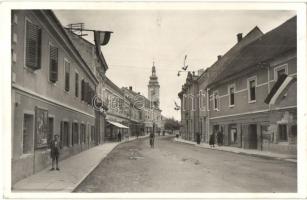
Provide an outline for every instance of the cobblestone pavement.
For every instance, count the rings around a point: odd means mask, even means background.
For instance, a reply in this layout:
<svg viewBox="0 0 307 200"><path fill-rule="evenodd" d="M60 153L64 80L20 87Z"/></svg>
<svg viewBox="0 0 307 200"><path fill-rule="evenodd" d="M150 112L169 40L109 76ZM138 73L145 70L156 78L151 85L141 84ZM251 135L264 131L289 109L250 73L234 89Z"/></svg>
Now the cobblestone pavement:
<svg viewBox="0 0 307 200"><path fill-rule="evenodd" d="M238 154L201 148L191 145L182 143L174 142L172 137L157 137L154 150L150 148L148 139L141 139L119 145L108 155L86 179L76 188L75 192L263 192L267 193L278 192L296 192L297 188L296 183L296 176L297 168L295 163L272 159Z"/></svg>

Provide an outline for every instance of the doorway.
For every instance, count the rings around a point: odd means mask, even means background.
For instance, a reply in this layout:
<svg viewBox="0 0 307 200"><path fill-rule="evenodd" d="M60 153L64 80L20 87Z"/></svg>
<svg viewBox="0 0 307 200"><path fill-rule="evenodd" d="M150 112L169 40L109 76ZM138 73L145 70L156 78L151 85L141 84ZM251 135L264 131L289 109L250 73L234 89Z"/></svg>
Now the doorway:
<svg viewBox="0 0 307 200"><path fill-rule="evenodd" d="M250 124L248 128L248 137L249 149L257 149L257 124Z"/></svg>
<svg viewBox="0 0 307 200"><path fill-rule="evenodd" d="M23 129L23 154L26 154L31 152L33 148L34 124L33 125L34 119L33 115L29 114L24 114Z"/></svg>

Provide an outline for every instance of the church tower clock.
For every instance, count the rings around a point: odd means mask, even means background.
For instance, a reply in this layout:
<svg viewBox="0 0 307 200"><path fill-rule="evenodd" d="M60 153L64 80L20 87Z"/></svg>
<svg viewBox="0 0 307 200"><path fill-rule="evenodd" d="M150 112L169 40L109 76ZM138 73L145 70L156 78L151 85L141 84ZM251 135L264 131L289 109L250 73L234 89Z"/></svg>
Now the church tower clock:
<svg viewBox="0 0 307 200"><path fill-rule="evenodd" d="M153 61L152 72L152 74L151 74L148 86L148 98L156 108L159 108L159 92L160 86L158 80L158 78L156 74L156 71L155 66Z"/></svg>

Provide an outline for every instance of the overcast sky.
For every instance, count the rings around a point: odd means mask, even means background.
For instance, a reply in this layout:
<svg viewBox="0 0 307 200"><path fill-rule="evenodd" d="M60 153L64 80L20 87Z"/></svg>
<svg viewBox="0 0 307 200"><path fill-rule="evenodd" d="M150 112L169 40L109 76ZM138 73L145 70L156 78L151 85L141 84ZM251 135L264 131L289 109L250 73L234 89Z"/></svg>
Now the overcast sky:
<svg viewBox="0 0 307 200"><path fill-rule="evenodd" d="M178 93L186 77L186 73L178 78L177 73L183 65L184 57L187 53L188 70L196 70L209 67L216 61L218 55L222 55L236 43L236 34L239 33L247 34L251 29L257 26L265 33L278 26L288 19L295 15L295 11L251 11L183 10L81 10L57 10L54 12L64 26L70 23L84 22L87 29L108 30L113 31L109 44L101 48L109 67L106 74L112 81L120 87L124 87L132 86L134 90L147 96L147 86L151 72L152 63L154 59L160 87L160 105L163 115L180 119L180 113L174 110L174 99L179 103ZM92 35L89 35L88 39L93 42Z"/></svg>

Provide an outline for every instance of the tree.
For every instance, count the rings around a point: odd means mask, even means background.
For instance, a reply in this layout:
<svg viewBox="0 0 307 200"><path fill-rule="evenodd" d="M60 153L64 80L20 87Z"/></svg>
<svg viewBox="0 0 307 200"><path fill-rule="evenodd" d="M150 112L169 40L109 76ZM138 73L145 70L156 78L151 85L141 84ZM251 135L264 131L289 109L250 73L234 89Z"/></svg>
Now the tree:
<svg viewBox="0 0 307 200"><path fill-rule="evenodd" d="M178 130L180 129L180 125L179 121L178 121L173 118L167 118L166 120L165 118L164 129L167 130L171 130L173 134L173 130Z"/></svg>

